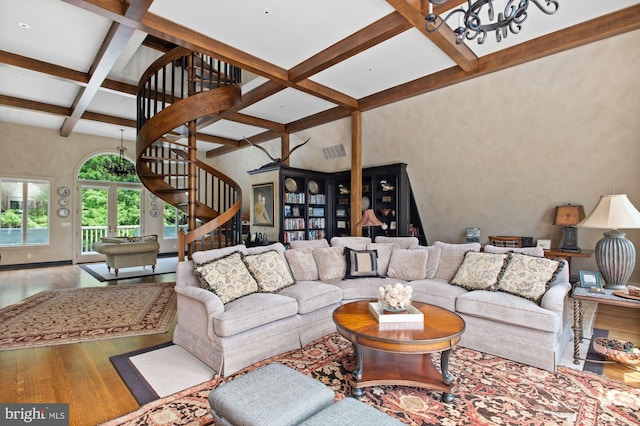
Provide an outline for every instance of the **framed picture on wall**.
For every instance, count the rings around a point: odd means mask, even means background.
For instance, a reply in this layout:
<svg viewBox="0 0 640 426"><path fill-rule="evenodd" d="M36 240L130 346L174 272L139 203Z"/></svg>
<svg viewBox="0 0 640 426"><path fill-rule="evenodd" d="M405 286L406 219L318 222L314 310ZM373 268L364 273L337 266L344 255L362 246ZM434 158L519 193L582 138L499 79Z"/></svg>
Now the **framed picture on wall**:
<svg viewBox="0 0 640 426"><path fill-rule="evenodd" d="M274 226L274 184L272 183L268 183L252 185L253 220L253 225L258 226Z"/></svg>

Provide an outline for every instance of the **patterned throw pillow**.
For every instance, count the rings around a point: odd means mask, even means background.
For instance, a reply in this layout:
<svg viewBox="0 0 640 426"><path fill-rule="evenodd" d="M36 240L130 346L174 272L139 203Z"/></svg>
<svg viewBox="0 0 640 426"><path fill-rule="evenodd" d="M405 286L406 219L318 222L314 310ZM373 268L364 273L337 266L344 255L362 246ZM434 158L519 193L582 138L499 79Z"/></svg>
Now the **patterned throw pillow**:
<svg viewBox="0 0 640 426"><path fill-rule="evenodd" d="M377 266L377 250L355 250L345 247L344 251L346 259L346 265L347 265L345 278L349 279L353 278L370 277L379 277Z"/></svg>
<svg viewBox="0 0 640 426"><path fill-rule="evenodd" d="M503 269L508 258L508 254L494 254L470 251L465 254L463 262L451 282L451 284L470 290L488 290L495 291L499 276Z"/></svg>
<svg viewBox="0 0 640 426"><path fill-rule="evenodd" d="M242 259L242 256L238 251L231 254L208 262L196 265L194 269L194 273L199 280L202 288L209 290L216 294L221 300L225 304L246 295L254 293L258 291L258 287L257 283L250 273Z"/></svg>
<svg viewBox="0 0 640 426"><path fill-rule="evenodd" d="M387 272L387 277L399 279L408 281L425 279L426 275L426 267L429 253L425 250L393 249Z"/></svg>
<svg viewBox="0 0 640 426"><path fill-rule="evenodd" d="M254 255L245 255L243 259L249 271L255 278L258 284L260 292L272 293L294 284L294 280L285 261L277 251L274 250Z"/></svg>
<svg viewBox="0 0 640 426"><path fill-rule="evenodd" d="M550 284L562 267L562 262L558 260L539 257L516 253L511 253L503 275L499 278L497 290L516 295L535 302L539 304L543 296L548 289Z"/></svg>

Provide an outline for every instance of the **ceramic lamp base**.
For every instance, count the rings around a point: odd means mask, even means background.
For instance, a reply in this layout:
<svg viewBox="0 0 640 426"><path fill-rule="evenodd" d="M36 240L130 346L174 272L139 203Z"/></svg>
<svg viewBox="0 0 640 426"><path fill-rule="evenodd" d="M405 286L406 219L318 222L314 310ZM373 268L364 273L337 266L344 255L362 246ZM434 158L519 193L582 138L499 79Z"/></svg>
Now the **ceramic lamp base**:
<svg viewBox="0 0 640 426"><path fill-rule="evenodd" d="M597 265L606 283L605 288L612 289L626 289L626 284L634 269L636 260L636 253L635 248L632 242L625 238L625 233L615 230L604 232L604 238L597 243L595 250L595 256Z"/></svg>

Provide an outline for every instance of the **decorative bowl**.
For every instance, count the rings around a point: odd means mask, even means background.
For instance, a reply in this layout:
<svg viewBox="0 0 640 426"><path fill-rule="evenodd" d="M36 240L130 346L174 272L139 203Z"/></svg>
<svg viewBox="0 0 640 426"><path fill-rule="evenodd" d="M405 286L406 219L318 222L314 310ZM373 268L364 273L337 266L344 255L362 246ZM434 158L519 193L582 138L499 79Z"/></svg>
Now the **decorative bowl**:
<svg viewBox="0 0 640 426"><path fill-rule="evenodd" d="M602 337L594 339L593 344L595 351L607 358L611 359L625 365L637 370L640 371L640 349L631 342L612 339Z"/></svg>
<svg viewBox="0 0 640 426"><path fill-rule="evenodd" d="M400 283L394 285L388 284L384 287L378 287L378 304L386 311L394 313L405 312L410 304L411 306L412 294L413 290L411 286L405 286Z"/></svg>

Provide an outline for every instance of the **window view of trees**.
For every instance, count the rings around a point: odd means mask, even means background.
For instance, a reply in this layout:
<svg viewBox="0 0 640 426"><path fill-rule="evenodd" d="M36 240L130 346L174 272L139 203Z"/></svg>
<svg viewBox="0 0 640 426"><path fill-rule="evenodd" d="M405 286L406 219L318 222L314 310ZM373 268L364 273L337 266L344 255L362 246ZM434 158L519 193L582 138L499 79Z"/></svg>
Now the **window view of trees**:
<svg viewBox="0 0 640 426"><path fill-rule="evenodd" d="M49 244L49 183L45 181L33 181L17 179L8 179L0 178L0 245Z"/></svg>

